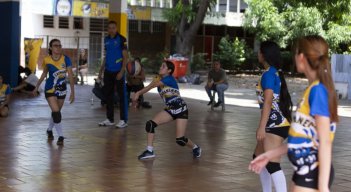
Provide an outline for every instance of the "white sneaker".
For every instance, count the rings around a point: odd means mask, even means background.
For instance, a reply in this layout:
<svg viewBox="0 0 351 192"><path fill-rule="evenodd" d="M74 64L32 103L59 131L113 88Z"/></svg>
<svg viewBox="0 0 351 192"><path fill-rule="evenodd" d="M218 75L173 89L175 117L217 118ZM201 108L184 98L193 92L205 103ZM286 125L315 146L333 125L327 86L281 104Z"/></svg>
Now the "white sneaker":
<svg viewBox="0 0 351 192"><path fill-rule="evenodd" d="M107 119L99 123L99 126L111 126L115 124L112 122L111 123L109 119Z"/></svg>
<svg viewBox="0 0 351 192"><path fill-rule="evenodd" d="M119 128L124 128L128 126L128 125L124 120L120 120L118 123L117 125L116 123L116 127Z"/></svg>

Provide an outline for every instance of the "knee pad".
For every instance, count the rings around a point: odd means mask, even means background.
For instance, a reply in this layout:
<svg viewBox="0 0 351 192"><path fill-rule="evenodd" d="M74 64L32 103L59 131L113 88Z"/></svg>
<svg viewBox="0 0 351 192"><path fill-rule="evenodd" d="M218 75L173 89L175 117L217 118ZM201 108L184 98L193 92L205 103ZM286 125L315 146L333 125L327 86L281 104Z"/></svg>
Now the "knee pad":
<svg viewBox="0 0 351 192"><path fill-rule="evenodd" d="M61 118L61 112L60 111L58 112L52 112L52 116L54 124L55 123L60 123L61 121L62 116Z"/></svg>
<svg viewBox="0 0 351 192"><path fill-rule="evenodd" d="M272 174L280 170L281 170L280 163L274 162L268 162L268 164L266 166L267 171L271 174Z"/></svg>
<svg viewBox="0 0 351 192"><path fill-rule="evenodd" d="M147 133L155 133L155 128L158 126L157 123L153 122L155 121L150 120L146 122L146 124L145 129Z"/></svg>
<svg viewBox="0 0 351 192"><path fill-rule="evenodd" d="M188 140L188 138L187 138L183 136L184 137L176 138L176 143L181 146L185 146L187 144Z"/></svg>

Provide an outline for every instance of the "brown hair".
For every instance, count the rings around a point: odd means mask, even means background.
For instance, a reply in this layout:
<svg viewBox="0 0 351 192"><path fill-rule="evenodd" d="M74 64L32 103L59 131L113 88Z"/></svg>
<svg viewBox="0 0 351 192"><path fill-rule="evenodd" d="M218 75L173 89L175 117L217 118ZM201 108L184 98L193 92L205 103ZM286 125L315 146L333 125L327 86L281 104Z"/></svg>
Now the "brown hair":
<svg viewBox="0 0 351 192"><path fill-rule="evenodd" d="M331 74L331 68L328 51L329 51L329 47L326 41L320 36L316 35L311 35L313 36L309 36L303 37L298 39L294 47L296 52L295 53L299 54L303 53L306 58L309 65L313 70L317 71L317 77L322 84L327 88L328 94L328 99L330 116L331 122L338 122L337 105L337 99L334 85Z"/></svg>

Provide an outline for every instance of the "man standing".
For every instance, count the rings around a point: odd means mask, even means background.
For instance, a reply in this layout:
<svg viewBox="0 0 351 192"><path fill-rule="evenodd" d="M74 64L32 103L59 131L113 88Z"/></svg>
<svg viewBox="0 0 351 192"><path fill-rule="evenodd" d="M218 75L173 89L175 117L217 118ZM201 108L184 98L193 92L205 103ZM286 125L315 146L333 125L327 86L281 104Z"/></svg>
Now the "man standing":
<svg viewBox="0 0 351 192"><path fill-rule="evenodd" d="M210 102L207 104L210 105L214 102L215 102L213 97L212 96L211 91L213 90L217 92L218 94L218 101L214 106L214 107L218 107L219 106L223 103L224 99L224 91L228 89L228 85L226 73L224 69L222 69L219 61L215 61L213 64L213 69L210 70L208 74L208 81L206 86L205 87L207 93L210 99Z"/></svg>
<svg viewBox="0 0 351 192"><path fill-rule="evenodd" d="M128 118L128 104L126 88L125 77L125 72L126 64L128 60L128 55L126 43L126 38L121 35L117 32L117 25L115 21L110 21L108 25L108 35L105 39L104 43L106 55L100 69L99 76L100 80L103 72L103 78L104 84L103 91L106 98L106 113L107 119L99 123L100 126L109 126L114 125L114 94L115 88L116 86L119 98L120 117L120 122L115 126L119 128L124 128L128 126L127 122Z"/></svg>

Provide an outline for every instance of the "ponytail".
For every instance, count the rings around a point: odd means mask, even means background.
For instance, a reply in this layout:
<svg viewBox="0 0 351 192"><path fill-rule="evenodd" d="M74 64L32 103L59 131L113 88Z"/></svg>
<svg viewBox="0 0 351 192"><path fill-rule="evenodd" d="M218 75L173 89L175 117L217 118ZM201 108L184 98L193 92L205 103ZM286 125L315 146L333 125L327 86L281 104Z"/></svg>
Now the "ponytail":
<svg viewBox="0 0 351 192"><path fill-rule="evenodd" d="M293 104L291 98L291 97L288 90L287 84L282 71L279 71L279 75L281 83L280 95L279 108L281 111L284 117L290 122L291 122L292 118L291 116Z"/></svg>

